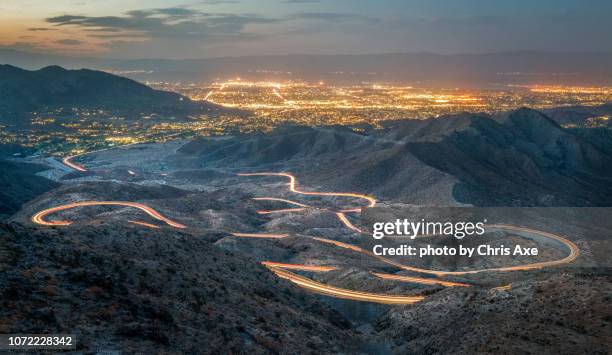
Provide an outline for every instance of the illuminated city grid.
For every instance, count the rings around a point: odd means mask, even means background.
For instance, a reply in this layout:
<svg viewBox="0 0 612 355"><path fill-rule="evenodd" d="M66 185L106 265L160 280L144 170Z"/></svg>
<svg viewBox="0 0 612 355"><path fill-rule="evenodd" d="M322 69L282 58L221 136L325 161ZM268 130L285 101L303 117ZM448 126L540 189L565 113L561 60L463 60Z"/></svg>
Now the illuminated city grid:
<svg viewBox="0 0 612 355"><path fill-rule="evenodd" d="M156 88L179 92L195 100L206 100L227 107L250 110L269 128L288 121L308 125L344 125L367 124L377 126L381 121L395 119L419 119L463 112L485 112L489 113L524 107L539 109L553 107L577 105L598 105L612 101L612 88L548 86L507 86L499 90L470 90L455 88L426 88L400 85L378 84L366 84L346 86L329 85L323 82L311 83L297 81L277 82L260 81L256 82L237 79L205 85L170 83L148 83Z"/></svg>
<svg viewBox="0 0 612 355"><path fill-rule="evenodd" d="M177 139L187 139L199 136L218 135L251 132L268 132L285 122L308 125L344 125L356 127L362 124L369 124L377 128L384 120L403 119L418 119L462 112L497 112L521 107L542 108L579 105L599 105L612 101L612 87L525 86L506 86L498 90L471 90L455 88L424 88L405 85L371 84L340 86L322 82L310 83L298 81L277 82L263 81L254 82L235 79L229 81L204 84L155 82L146 83L157 89L178 92L195 100L205 100L229 108L245 110L243 114L233 113L191 116L179 118L142 114L136 117L101 111L85 111L74 108L32 113L29 125L16 126L0 125L0 144L16 144L42 154L64 155L68 153L74 154L121 145L142 142L159 142ZM609 116L588 118L586 126L609 126Z"/></svg>

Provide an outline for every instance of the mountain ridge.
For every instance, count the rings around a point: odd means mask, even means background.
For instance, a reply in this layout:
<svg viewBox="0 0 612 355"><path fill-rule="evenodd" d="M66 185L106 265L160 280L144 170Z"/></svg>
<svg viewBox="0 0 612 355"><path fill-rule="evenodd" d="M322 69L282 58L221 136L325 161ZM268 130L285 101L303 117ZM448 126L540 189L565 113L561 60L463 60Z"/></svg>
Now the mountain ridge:
<svg viewBox="0 0 612 355"><path fill-rule="evenodd" d="M267 135L244 135L218 140L200 138L181 147L172 163L181 168L223 167L240 165L265 167L271 171L285 169L287 165L304 165L306 161L317 169L300 171L300 175L307 175L310 183L327 185L337 171L342 171L343 183L334 189L355 190L366 188L368 193L392 199L405 198L420 203L414 196L428 190L428 196L435 194L436 184L453 185L452 194L456 202L485 206L509 205L530 206L612 206L612 169L612 144L599 130L586 130L579 132L564 128L539 111L524 108L512 111L503 117L469 113L425 120L391 121L380 130L370 130L363 134L329 127L285 127Z"/></svg>
<svg viewBox="0 0 612 355"><path fill-rule="evenodd" d="M577 53L522 51L479 54L442 54L422 52L412 53L352 54L296 54L238 57L233 56L183 59L114 59L71 57L26 52L0 48L0 62L33 68L38 68L49 63L54 63L71 67L111 68L115 70L133 71L129 76L141 80L213 80L220 75L230 75L263 68L274 70L305 74L304 79L321 79L320 75L328 75L339 70L351 74L375 72L390 80L407 79L432 79L467 84L479 84L503 81L540 84L544 82L557 83L608 84L612 83L612 72L608 64L612 59L612 53L605 52ZM357 79L372 79L371 75L365 75ZM511 73L521 72L526 75L518 76ZM580 71L581 76L573 75Z"/></svg>
<svg viewBox="0 0 612 355"><path fill-rule="evenodd" d="M160 113L168 112L179 113L202 112L208 110L220 110L220 107L212 104L195 102L186 97L176 93L155 90L145 85L127 78L100 71L87 69L69 70L56 65L48 66L38 70L31 71L8 65L0 65L0 113L10 116L17 116L32 112L44 110L64 109L68 107L86 110L103 110L111 112L125 110L133 112Z"/></svg>

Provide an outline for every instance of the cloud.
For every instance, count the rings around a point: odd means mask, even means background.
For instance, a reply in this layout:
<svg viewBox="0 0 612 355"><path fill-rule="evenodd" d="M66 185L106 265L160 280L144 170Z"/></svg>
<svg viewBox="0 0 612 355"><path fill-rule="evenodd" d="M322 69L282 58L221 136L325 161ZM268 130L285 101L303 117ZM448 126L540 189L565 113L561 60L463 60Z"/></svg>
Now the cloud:
<svg viewBox="0 0 612 355"><path fill-rule="evenodd" d="M10 50L28 52L36 52L42 49L44 49L41 45L41 43L29 42L18 41L11 44L1 45L0 46L0 50L4 49L5 50Z"/></svg>
<svg viewBox="0 0 612 355"><path fill-rule="evenodd" d="M121 30L117 28L103 27L99 28L93 28L83 29L83 31L88 32L121 32Z"/></svg>
<svg viewBox="0 0 612 355"><path fill-rule="evenodd" d="M27 31L57 31L58 29L53 28L35 27L33 28L28 28Z"/></svg>
<svg viewBox="0 0 612 355"><path fill-rule="evenodd" d="M58 44L65 45L74 46L82 44L83 42L78 40L72 39L61 39L54 42Z"/></svg>
<svg viewBox="0 0 612 355"><path fill-rule="evenodd" d="M356 14L345 13L323 12L301 12L289 16L289 19L298 19L311 20L333 22L346 22L350 21L369 22L378 22L379 20L375 18L367 16Z"/></svg>
<svg viewBox="0 0 612 355"><path fill-rule="evenodd" d="M58 16L51 18L54 21L48 21L50 20L46 18L47 22L58 23L65 23L73 21L82 20L88 18L84 16L68 15L60 15L62 16Z"/></svg>
<svg viewBox="0 0 612 355"><path fill-rule="evenodd" d="M243 33L245 26L252 24L262 24L278 22L280 20L249 14L242 15L236 14L229 14L211 13L185 8L172 7L167 8L136 10L130 11L121 16L88 16L66 15L47 18L46 21L57 26L66 26L79 28L94 32L105 32L124 33L126 37L132 37L137 33L149 38L164 38L199 39L230 35L234 36L244 34L248 38L248 33ZM101 37L99 35L92 35L92 37ZM113 37L120 37L118 34Z"/></svg>

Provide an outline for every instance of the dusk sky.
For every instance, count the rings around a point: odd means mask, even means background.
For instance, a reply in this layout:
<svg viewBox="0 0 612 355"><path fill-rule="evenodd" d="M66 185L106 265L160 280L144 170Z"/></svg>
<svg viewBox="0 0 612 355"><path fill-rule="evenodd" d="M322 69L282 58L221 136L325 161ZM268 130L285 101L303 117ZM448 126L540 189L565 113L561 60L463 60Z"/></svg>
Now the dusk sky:
<svg viewBox="0 0 612 355"><path fill-rule="evenodd" d="M349 54L397 52L482 53L523 50L578 52L612 52L612 20L612 0L541 0L537 1L443 0L420 1L400 0L218 0L199 1L69 0L3 0L0 4L0 47L25 51L120 58L193 58L279 54Z"/></svg>

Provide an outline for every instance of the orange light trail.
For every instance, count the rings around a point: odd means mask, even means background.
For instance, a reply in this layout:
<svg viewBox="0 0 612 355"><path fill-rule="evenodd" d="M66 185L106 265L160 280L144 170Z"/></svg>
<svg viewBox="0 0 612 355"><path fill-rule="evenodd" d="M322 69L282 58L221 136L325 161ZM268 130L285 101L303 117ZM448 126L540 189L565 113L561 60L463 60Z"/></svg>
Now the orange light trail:
<svg viewBox="0 0 612 355"><path fill-rule="evenodd" d="M569 255L563 259L515 266L462 271L455 271L433 270L404 265L373 253L354 245L333 240L317 237L311 237L312 239L364 254L401 269L421 273L432 274L438 277L446 275L459 275L474 274L484 272L500 272L535 269L574 262L579 254L579 249L574 243L563 237L551 233L505 224L498 224L488 226L491 228L506 229L530 233L560 242L570 250ZM380 303L397 304L410 304L423 300L422 296L408 297L359 292L326 285L290 272L283 269L291 269L312 271L313 266L278 263L266 261L262 263L279 277L287 279L299 286L308 290L325 295L339 298ZM355 193L329 192L316 192L302 191L297 188L297 179L292 174L286 173L239 173L238 176L281 176L289 179L289 191L305 195L332 196L344 196L364 199L368 201L367 207L374 207L376 203L375 199L369 196ZM382 279L430 285L439 285L447 287L470 287L470 284L443 280L372 272L372 274ZM268 197L261 197L254 200L270 200L283 202L300 207L288 209L269 211L257 211L263 214L281 212L300 211L313 207L285 199ZM361 212L362 208L350 208L335 212L337 218L348 228L359 233L364 232L352 224L345 213L352 212ZM506 285L494 289L509 289L511 285ZM431 237L434 235L421 235L418 237Z"/></svg>
<svg viewBox="0 0 612 355"><path fill-rule="evenodd" d="M368 252L357 246L350 244L338 241L323 238L317 237L312 237L313 240L316 240L321 242L335 245L343 248L352 250L358 252L367 254Z"/></svg>
<svg viewBox="0 0 612 355"><path fill-rule="evenodd" d="M311 206L297 202L290 200L280 198L268 197L255 197L257 198L252 198L253 200L262 201L278 201L283 202L297 206L299 206L305 208L310 208Z"/></svg>
<svg viewBox="0 0 612 355"><path fill-rule="evenodd" d="M383 279L414 283L430 285L439 285L447 287L470 287L470 285L465 283L454 282L436 279L422 278L418 277L404 276L389 274L372 272L372 274L378 277Z"/></svg>
<svg viewBox="0 0 612 355"><path fill-rule="evenodd" d="M505 291L513 289L511 284L506 284L508 285L504 285L492 288L492 290L501 291Z"/></svg>
<svg viewBox="0 0 612 355"><path fill-rule="evenodd" d="M289 236L288 234L277 234L257 233L232 233L233 236L238 237L245 238L249 238L280 239L285 238Z"/></svg>
<svg viewBox="0 0 612 355"><path fill-rule="evenodd" d="M269 197L260 197L256 198L253 198L253 200L264 201L278 201L294 205L300 207L296 208L292 208L273 210L258 210L257 213L260 214L271 214L275 213L296 212L303 211L307 208L312 208L310 206L286 199Z"/></svg>
<svg viewBox="0 0 612 355"><path fill-rule="evenodd" d="M307 264L293 264L274 262L264 261L260 263L269 268L278 268L296 270L306 271L321 272L327 272L332 271L337 269L337 267L331 266L305 265Z"/></svg>
<svg viewBox="0 0 612 355"><path fill-rule="evenodd" d="M383 262L394 266L404 270L436 275L436 276L451 275L458 275L475 274L485 272L503 272L536 269L570 263L576 260L580 253L579 248L571 241L563 237L550 233L542 231L530 229L512 225L502 224L492 224L487 227L497 229L505 229L525 232L542 236L542 237L558 241L565 245L571 251L565 258L557 260L505 267L472 270L460 271L449 271L425 269L402 264L375 254L371 252L350 244L345 243L318 237L313 237L312 239L322 242L334 245L368 255L377 259Z"/></svg>
<svg viewBox="0 0 612 355"><path fill-rule="evenodd" d="M279 277L286 279L307 290L332 297L362 301L389 304L410 304L418 302L425 298L422 296L401 296L385 295L348 290L323 284L282 269L288 269L312 271L323 271L333 267L267 262L261 262ZM310 237L313 239L325 243L331 244L371 256L402 269L424 273L434 274L438 276L449 275L457 275L496 271L508 271L523 270L572 262L578 255L579 251L571 241L551 233L524 228L510 225L498 224L489 227L526 231L556 240L561 242L570 248L570 255L561 260L509 267L454 272L430 270L406 266L376 255L357 246L350 244L318 237ZM370 272L375 276L384 279L430 285L439 285L447 287L470 287L471 285L464 283L435 279ZM494 288L496 290L511 290L511 284Z"/></svg>
<svg viewBox="0 0 612 355"><path fill-rule="evenodd" d="M81 165L71 162L71 158L72 159L76 156L66 156L62 161L64 164L73 169L82 172L86 172L87 170L86 168Z"/></svg>
<svg viewBox="0 0 612 355"><path fill-rule="evenodd" d="M273 91L274 95L278 97L284 101L285 101L285 98L280 94L276 88L274 88Z"/></svg>
<svg viewBox="0 0 612 355"><path fill-rule="evenodd" d="M260 214L266 214L283 213L294 212L298 212L306 210L305 208L289 208L289 209L269 210L258 210L257 213Z"/></svg>
<svg viewBox="0 0 612 355"><path fill-rule="evenodd" d="M289 179L289 190L295 193L305 195L330 196L337 196L358 198L369 201L366 207L374 207L376 204L376 199L366 195L354 193L340 192L318 192L302 191L297 188L297 180L295 176L289 173L281 173L265 172L263 173L238 173L237 176L281 176ZM301 207L299 208L273 210L261 210L257 212L260 214L268 214L286 212L293 212L302 211L306 208L314 208L310 206L289 200L279 198L265 197L253 198L256 200L272 200L281 201ZM358 213L362 211L362 208L358 207L356 208L344 209L334 213L339 221L349 229L358 233L362 233L363 231L351 223L345 213L356 212Z"/></svg>
<svg viewBox="0 0 612 355"><path fill-rule="evenodd" d="M355 198L364 199L368 201L368 205L364 207L374 207L376 204L376 200L372 197L366 195L354 193L344 192L316 192L302 191L297 189L297 179L292 174L286 173L282 173L265 172L261 173L240 173L236 175L241 176L280 176L285 177L289 179L289 190L295 193L304 195L327 196L336 196L351 197Z"/></svg>
<svg viewBox="0 0 612 355"><path fill-rule="evenodd" d="M143 226L155 229L160 229L160 226L159 226L152 224L140 221L127 220L129 221L127 222L134 224Z"/></svg>
<svg viewBox="0 0 612 355"><path fill-rule="evenodd" d="M310 279L279 268L268 268L279 277L290 281L303 288L320 294L343 299L362 301L386 304L413 304L423 300L424 296L398 296L363 292L350 290L327 285L314 281Z"/></svg>
<svg viewBox="0 0 612 355"><path fill-rule="evenodd" d="M104 205L115 205L136 208L146 213L150 216L171 226L177 228L185 228L187 227L164 216L152 208L146 205L140 203L123 201L80 201L46 209L37 213L31 217L32 222L42 225L51 226L63 226L72 224L72 221L48 221L44 219L47 215L61 211L78 207Z"/></svg>
<svg viewBox="0 0 612 355"><path fill-rule="evenodd" d="M337 212L336 215L341 222L348 228L359 233L362 233L362 230L355 226L350 222L345 214L341 212Z"/></svg>

